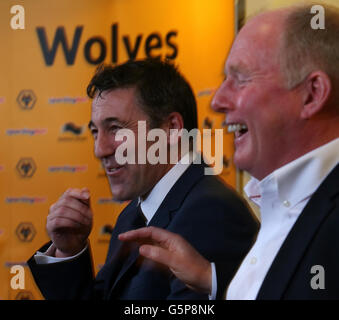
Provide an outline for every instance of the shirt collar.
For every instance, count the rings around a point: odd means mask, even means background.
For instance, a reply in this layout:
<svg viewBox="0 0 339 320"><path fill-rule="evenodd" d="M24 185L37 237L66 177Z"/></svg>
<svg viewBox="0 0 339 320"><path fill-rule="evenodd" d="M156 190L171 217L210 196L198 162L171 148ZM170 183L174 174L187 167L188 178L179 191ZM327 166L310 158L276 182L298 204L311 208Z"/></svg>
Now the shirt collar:
<svg viewBox="0 0 339 320"><path fill-rule="evenodd" d="M339 162L339 137L330 142L308 153L278 169L260 181L253 177L246 186L244 190L248 197L252 201L260 207L263 195L268 192L276 192L279 199L288 207L293 207L301 201L311 196L330 172Z"/></svg>
<svg viewBox="0 0 339 320"><path fill-rule="evenodd" d="M173 166L158 182L153 188L149 194L146 199L142 200L139 196L138 203L141 203L141 208L144 215L146 219L148 224L158 209L168 193L183 173L185 172L197 155L194 153L188 153L182 157L180 161Z"/></svg>

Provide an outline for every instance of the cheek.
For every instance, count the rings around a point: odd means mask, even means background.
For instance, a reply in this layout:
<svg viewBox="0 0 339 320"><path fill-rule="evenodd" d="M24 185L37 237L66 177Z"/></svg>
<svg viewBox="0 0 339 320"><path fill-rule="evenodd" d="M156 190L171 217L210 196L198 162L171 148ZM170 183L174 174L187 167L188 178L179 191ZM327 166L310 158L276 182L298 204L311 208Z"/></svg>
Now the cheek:
<svg viewBox="0 0 339 320"><path fill-rule="evenodd" d="M262 88L258 87L250 88L238 95L237 102L242 114L246 119L248 121L255 125L257 124L264 128L267 126L274 126L278 123L280 119L283 120L286 116L286 104L288 101L286 94L279 89L272 87L263 86Z"/></svg>
<svg viewBox="0 0 339 320"><path fill-rule="evenodd" d="M235 95L235 104L237 108L236 109L240 112L240 116L245 118L249 120L250 119L259 111L264 103L265 99L265 96L263 96L262 92L258 86L251 86L249 85L248 87L244 88Z"/></svg>
<svg viewBox="0 0 339 320"><path fill-rule="evenodd" d="M251 95L246 94L248 93L245 93L238 95L236 99L236 105L240 107L240 109L242 109L246 108L246 105L250 103L251 103Z"/></svg>
<svg viewBox="0 0 339 320"><path fill-rule="evenodd" d="M127 173L125 178L125 182L131 185L131 188L137 187L139 185L144 181L146 177L145 177L143 173L142 166L135 164L129 164L131 165L127 165Z"/></svg>

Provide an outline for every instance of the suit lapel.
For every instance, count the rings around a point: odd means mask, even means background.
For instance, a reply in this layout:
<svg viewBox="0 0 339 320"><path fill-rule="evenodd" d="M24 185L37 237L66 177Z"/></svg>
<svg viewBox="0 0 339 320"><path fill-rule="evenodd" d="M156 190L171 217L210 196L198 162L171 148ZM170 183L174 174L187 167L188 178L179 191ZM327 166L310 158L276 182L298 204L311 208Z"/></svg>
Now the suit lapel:
<svg viewBox="0 0 339 320"><path fill-rule="evenodd" d="M122 266L115 279L111 288L111 293L117 286L123 277L126 273L136 261L139 257L139 245L132 243L120 243L119 252L120 257L119 258L122 262ZM156 226L162 228L166 228L170 221L169 214L167 210L159 210L159 208L149 224L149 225ZM130 224L130 228L126 230L136 229Z"/></svg>
<svg viewBox="0 0 339 320"><path fill-rule="evenodd" d="M339 165L337 165L323 182L311 198L294 225L283 244L273 262L264 280L257 297L258 300L269 300L282 299L284 293L296 269L322 222L331 212L335 204L334 198L339 192Z"/></svg>
<svg viewBox="0 0 339 320"><path fill-rule="evenodd" d="M191 164L174 185L168 193L161 205L160 208L166 207L171 211L175 210L179 208L189 192L190 192L192 188L204 175L204 168L207 166L204 164Z"/></svg>
<svg viewBox="0 0 339 320"><path fill-rule="evenodd" d="M190 165L190 166L177 181L169 192L149 223L148 226L155 226L161 228L166 228L169 224L172 218L172 216L179 207L194 184L203 176L205 165ZM110 296L114 289L118 284L124 275L136 261L139 256L138 246L132 244L132 249L128 252L130 252L117 276L114 281L110 291ZM123 228L119 228L119 233L133 229L132 224L128 222L132 217L131 210L123 217ZM118 255L125 246L119 240L119 247L115 254ZM132 203L136 203L135 199Z"/></svg>
<svg viewBox="0 0 339 320"><path fill-rule="evenodd" d="M161 228L166 228L170 222L172 218L181 206L182 203L193 186L203 177L205 165L203 164L191 164L188 168L178 180L171 189L168 193L155 214L149 223L149 226L155 226Z"/></svg>
<svg viewBox="0 0 339 320"><path fill-rule="evenodd" d="M120 215L116 225L113 230L112 237L112 242L110 246L109 254L108 254L106 263L109 263L115 259L116 259L119 254L121 250L121 248L124 243L118 240L117 238L119 234L127 231L133 229L133 226L135 218L135 213L137 204L137 200L134 200L124 209Z"/></svg>
<svg viewBox="0 0 339 320"><path fill-rule="evenodd" d="M112 288L112 284L115 285L119 276L121 273L124 266L125 257L131 249L131 245L120 241L117 238L119 234L130 230L135 228L134 226L134 222L136 215L137 200L134 200L123 210L119 217L116 225L114 229L113 228L112 239L110 245L109 253L108 253L104 268L106 269L103 276L106 280L105 291L106 292L105 296L109 296Z"/></svg>

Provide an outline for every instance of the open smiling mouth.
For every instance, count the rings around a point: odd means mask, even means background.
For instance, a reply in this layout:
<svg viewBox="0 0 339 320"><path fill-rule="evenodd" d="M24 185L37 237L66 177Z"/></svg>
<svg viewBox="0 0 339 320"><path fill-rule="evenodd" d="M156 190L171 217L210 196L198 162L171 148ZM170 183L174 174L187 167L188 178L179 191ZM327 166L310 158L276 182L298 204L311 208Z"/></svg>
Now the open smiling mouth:
<svg viewBox="0 0 339 320"><path fill-rule="evenodd" d="M246 125L245 124L235 123L233 124L229 124L228 127L228 131L229 133L233 133L235 134L235 138L238 138L242 136L248 132L248 129Z"/></svg>
<svg viewBox="0 0 339 320"><path fill-rule="evenodd" d="M116 175L117 174L122 170L124 166L116 166L114 167L106 167L105 170L107 175L112 176Z"/></svg>

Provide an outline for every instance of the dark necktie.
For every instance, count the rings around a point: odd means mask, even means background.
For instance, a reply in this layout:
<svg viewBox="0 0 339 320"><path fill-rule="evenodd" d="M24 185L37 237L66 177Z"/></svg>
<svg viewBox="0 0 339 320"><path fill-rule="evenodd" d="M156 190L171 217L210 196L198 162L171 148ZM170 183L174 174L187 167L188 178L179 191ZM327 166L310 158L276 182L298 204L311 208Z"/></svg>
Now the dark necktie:
<svg viewBox="0 0 339 320"><path fill-rule="evenodd" d="M118 276L120 279L115 290L118 299L128 299L129 292L133 277L137 274L139 269L138 265L140 264L142 260L139 256L138 249L139 251L139 245L136 243L131 243L125 242L122 246L120 252L121 269ZM131 222L129 230L141 228L146 226L146 220L144 215L139 204L136 208L133 220Z"/></svg>
<svg viewBox="0 0 339 320"><path fill-rule="evenodd" d="M131 229L136 229L141 228L146 226L146 219L141 209L141 205L139 204L136 209L135 216L134 215L134 220L132 222Z"/></svg>

